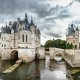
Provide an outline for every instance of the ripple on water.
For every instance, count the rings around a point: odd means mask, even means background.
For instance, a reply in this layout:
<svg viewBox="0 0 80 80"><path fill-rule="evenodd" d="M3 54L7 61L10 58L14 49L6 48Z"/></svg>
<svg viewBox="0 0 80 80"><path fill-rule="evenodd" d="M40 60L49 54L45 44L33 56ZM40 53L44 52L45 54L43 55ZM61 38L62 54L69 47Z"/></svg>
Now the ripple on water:
<svg viewBox="0 0 80 80"><path fill-rule="evenodd" d="M67 65L63 62L57 62L53 60L50 61L50 66L52 67L46 68L45 67L45 60L40 60L39 62L31 61L33 62L23 64L20 66L14 71L10 74L0 74L0 78L3 80L67 80L66 77L66 66L64 65Z"/></svg>

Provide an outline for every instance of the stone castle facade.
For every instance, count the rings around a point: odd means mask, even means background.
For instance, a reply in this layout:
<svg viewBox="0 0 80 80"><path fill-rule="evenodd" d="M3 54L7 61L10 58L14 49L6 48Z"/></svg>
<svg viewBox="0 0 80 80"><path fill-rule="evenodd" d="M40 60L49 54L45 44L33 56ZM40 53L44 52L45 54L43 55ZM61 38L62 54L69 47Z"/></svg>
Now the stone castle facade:
<svg viewBox="0 0 80 80"><path fill-rule="evenodd" d="M66 39L67 43L71 44L71 43L75 46L73 47L79 49L80 48L79 44L80 40L80 29L79 31L78 26L75 30L74 27L75 27L72 23L70 26L69 24L68 30L68 34L67 32Z"/></svg>
<svg viewBox="0 0 80 80"><path fill-rule="evenodd" d="M7 48L33 48L40 47L40 31L34 23L32 19L31 18L31 22L29 24L27 14L26 12L24 20L20 20L20 18L16 19L18 20L12 23L13 22L9 22L9 26L8 27L6 23L6 26L1 28L1 37L0 35L1 43L0 41L1 45L0 43L2 49Z"/></svg>
<svg viewBox="0 0 80 80"><path fill-rule="evenodd" d="M8 57L9 58L10 55L8 54L12 52L10 51L16 50L18 50L16 51L23 53L23 55L26 51L27 54L35 53L35 51L34 53L35 49L41 46L40 41L40 31L34 23L34 22L31 17L31 21L29 24L27 13L25 13L25 16L23 20L22 20L19 18L17 18L17 21L12 22L10 21L8 26L6 23L6 26L1 28L0 37L0 52L2 53L3 59L3 60L6 59L7 57L6 58L3 57L5 56L9 56ZM19 56L20 54L20 53L17 55Z"/></svg>

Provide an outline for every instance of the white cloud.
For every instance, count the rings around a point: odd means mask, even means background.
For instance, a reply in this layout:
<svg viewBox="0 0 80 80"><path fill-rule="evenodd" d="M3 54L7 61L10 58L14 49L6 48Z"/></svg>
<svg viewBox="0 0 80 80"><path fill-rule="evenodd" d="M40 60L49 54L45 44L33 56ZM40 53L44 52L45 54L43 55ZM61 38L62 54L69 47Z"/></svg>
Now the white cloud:
<svg viewBox="0 0 80 80"><path fill-rule="evenodd" d="M69 10L72 15L76 17L80 17L80 2L75 2L70 8L69 6Z"/></svg>

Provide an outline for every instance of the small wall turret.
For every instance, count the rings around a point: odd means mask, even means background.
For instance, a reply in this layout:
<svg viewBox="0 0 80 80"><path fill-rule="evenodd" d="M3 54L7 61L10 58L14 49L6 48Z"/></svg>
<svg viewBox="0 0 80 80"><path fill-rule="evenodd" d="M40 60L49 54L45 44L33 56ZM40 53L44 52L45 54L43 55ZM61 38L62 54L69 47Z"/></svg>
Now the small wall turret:
<svg viewBox="0 0 80 80"><path fill-rule="evenodd" d="M33 21L32 16L31 19L30 28L33 34L34 33L36 32L36 27Z"/></svg>
<svg viewBox="0 0 80 80"><path fill-rule="evenodd" d="M9 27L11 30L12 26L12 21L9 21Z"/></svg>

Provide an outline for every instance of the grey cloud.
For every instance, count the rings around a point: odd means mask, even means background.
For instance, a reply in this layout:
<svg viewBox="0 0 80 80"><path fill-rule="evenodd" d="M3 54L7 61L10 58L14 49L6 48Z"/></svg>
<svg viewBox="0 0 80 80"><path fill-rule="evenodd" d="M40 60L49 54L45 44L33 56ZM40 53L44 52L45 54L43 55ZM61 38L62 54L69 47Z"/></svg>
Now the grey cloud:
<svg viewBox="0 0 80 80"><path fill-rule="evenodd" d="M40 18L41 17L48 15L49 13L47 9L48 9L49 5L44 3L42 0L1 0L0 3L0 13L3 14L11 14L11 15L15 13L15 14L26 10L26 11L29 10L29 11L34 12L38 14L39 14Z"/></svg>
<svg viewBox="0 0 80 80"><path fill-rule="evenodd" d="M0 14L13 14L16 8L16 5L15 7L16 3L16 0L0 0Z"/></svg>
<svg viewBox="0 0 80 80"><path fill-rule="evenodd" d="M79 2L80 2L80 0L74 0Z"/></svg>
<svg viewBox="0 0 80 80"><path fill-rule="evenodd" d="M49 36L51 36L57 38L61 38L62 36L60 34L56 33L48 32L50 33L45 33Z"/></svg>
<svg viewBox="0 0 80 80"><path fill-rule="evenodd" d="M40 18L41 18L54 14L52 15L56 14L57 14L57 16L61 9L62 11L63 8L58 6L54 7L53 7L50 9L49 10L50 7L48 3L44 3L47 1L41 0L1 0L0 5L0 9L1 7L0 12L2 14L11 14L9 15L20 13L24 11L28 11L32 12L37 13ZM63 16L62 15L62 17L63 17ZM64 15L64 17L65 17L65 16Z"/></svg>
<svg viewBox="0 0 80 80"><path fill-rule="evenodd" d="M72 17L70 13L67 8L58 6L51 8L50 12L52 16L46 18L45 19L45 20L50 21L54 21L56 19L62 19ZM54 15L52 15L52 14L53 14Z"/></svg>

